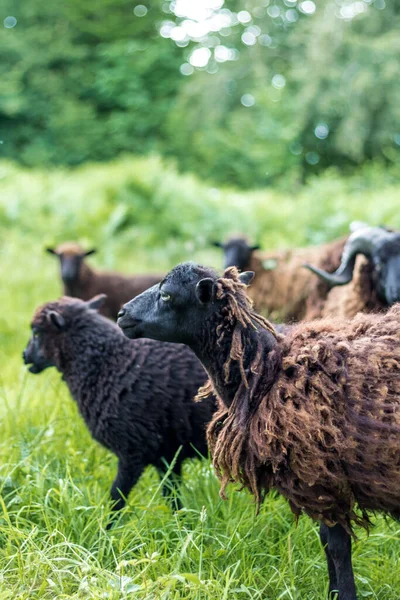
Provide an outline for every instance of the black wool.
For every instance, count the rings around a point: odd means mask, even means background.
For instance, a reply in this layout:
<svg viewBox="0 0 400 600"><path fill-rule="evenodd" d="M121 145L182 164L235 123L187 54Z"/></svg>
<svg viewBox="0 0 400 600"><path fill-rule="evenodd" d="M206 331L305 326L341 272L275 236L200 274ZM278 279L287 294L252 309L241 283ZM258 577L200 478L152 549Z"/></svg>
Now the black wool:
<svg viewBox="0 0 400 600"><path fill-rule="evenodd" d="M37 373L49 366L55 366L61 373L93 438L114 453L119 459L117 476L112 486L111 495L116 509L123 508L126 498L147 465L153 465L163 476L179 450L173 469L173 475L180 475L182 463L186 458L207 455L206 427L215 409L214 399L199 403L193 401L199 387L207 380L206 372L192 351L185 346L144 339L133 341L125 338L115 324L90 307L95 304L65 297L57 301L48 303L36 311L32 324L34 333L24 353L25 363L32 363L31 371Z"/></svg>

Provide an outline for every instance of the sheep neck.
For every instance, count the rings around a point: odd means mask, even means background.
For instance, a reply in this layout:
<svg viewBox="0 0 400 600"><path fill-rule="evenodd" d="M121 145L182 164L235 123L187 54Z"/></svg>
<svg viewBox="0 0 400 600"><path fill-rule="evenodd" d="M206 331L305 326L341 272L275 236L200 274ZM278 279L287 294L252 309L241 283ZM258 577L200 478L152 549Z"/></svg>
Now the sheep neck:
<svg viewBox="0 0 400 600"><path fill-rule="evenodd" d="M97 375L99 370L108 362L114 362L123 355L126 350L126 341L120 334L117 328L110 322L108 330L104 331L104 322L100 323L93 318L93 323L88 324L77 321L74 331L70 332L63 349L63 363L62 368L65 378L71 377L75 380L82 376L82 382L87 381L87 377L92 374ZM89 340L89 350L87 350Z"/></svg>
<svg viewBox="0 0 400 600"><path fill-rule="evenodd" d="M255 329L251 327L243 328L241 332L243 343L243 360L241 369L240 360L232 359L232 347L235 330L239 325L235 323L231 329L225 329L223 337L218 339L216 335L216 326L207 326L202 341L193 345L192 349L203 364L213 384L215 390L226 406L230 407L240 387L244 384L243 375L247 376L248 371L261 347L261 352L264 357L272 351L277 345L277 341L271 333L261 328ZM229 362L228 373L226 367ZM210 335L211 330L215 335Z"/></svg>
<svg viewBox="0 0 400 600"><path fill-rule="evenodd" d="M64 282L64 294L68 296L81 298L86 300L90 299L91 295L88 291L90 287L90 283L93 277L94 273L92 269L83 261L80 267L79 274L75 281L68 283Z"/></svg>
<svg viewBox="0 0 400 600"><path fill-rule="evenodd" d="M61 373L86 422L90 424L96 416L100 406L107 403L111 397L118 393L119 384L123 385L123 377L125 372L132 368L134 357L130 341L123 337L115 325L107 320L100 320L96 314L90 319L76 320L73 331L69 331L60 349L58 369ZM121 377L117 382L112 378L106 379L102 374L112 372L117 369ZM93 396L97 396L97 401L93 404Z"/></svg>

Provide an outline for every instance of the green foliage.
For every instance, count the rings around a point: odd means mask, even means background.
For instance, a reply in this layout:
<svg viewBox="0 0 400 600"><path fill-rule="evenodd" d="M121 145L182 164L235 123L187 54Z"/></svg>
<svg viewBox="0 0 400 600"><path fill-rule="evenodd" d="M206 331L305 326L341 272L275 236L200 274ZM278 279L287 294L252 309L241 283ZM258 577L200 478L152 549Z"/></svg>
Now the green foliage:
<svg viewBox="0 0 400 600"><path fill-rule="evenodd" d="M341 166L361 164L372 158L380 158L389 163L399 163L400 138L395 135L400 131L400 83L395 74L400 58L400 43L395 33L400 24L399 6L388 4L384 10L371 9L350 22L334 19L337 8L332 4L324 11L317 11L315 18L303 22L301 27L293 32L292 46L297 48L298 54L291 57L291 78L300 110L301 129L298 138L306 151L316 152L321 159L317 169L325 168L333 163ZM321 122L328 125L330 133L326 140L319 140L314 134L315 127Z"/></svg>
<svg viewBox="0 0 400 600"><path fill-rule="evenodd" d="M237 70L234 65L227 65L222 72L212 76L200 72L182 91L178 101L168 118L167 125L170 142L168 149L168 153L178 157L180 167L205 176L220 184L227 182L243 188L258 187L269 184L288 171L295 176L297 159L290 151L290 145L296 134L295 127L291 124L288 106L285 115L277 102L283 94L277 90L260 89L256 94L257 82L268 78L268 69L262 69L251 80L249 74L242 78L238 77ZM254 92L257 102L253 107L244 107L240 102L240 97L249 92Z"/></svg>
<svg viewBox="0 0 400 600"><path fill-rule="evenodd" d="M136 16L130 0L99 0L95 4L73 0L68 3L13 0L4 0L4 13L17 17L15 28L0 27L0 80L0 154L31 166L54 164L77 165L90 160L107 161L122 153L148 154L155 151L175 158L183 170L193 172L219 184L249 188L298 182L333 165L347 173L375 158L389 165L400 162L400 84L397 75L400 53L398 34L400 14L396 3L320 0L313 15L305 15L291 2L277 0L268 7L258 0L250 0L244 5L236 0L226 1L223 9L235 12L246 9L252 19L190 42L184 39L181 48L158 34L163 22L175 19L178 24L185 20L172 14L174 4L159 0L146 0L144 17ZM211 58L207 66L184 78L178 70L196 47L210 47ZM217 62L213 53L221 44L236 51L236 61ZM241 38L253 28L258 32L254 45L245 45ZM362 12L345 19L341 11L355 7ZM246 95L253 97L254 104L245 106L241 103ZM316 127L324 127L327 133L317 137ZM281 77L277 87L275 77Z"/></svg>
<svg viewBox="0 0 400 600"><path fill-rule="evenodd" d="M344 181L333 171L286 195L270 191L245 192L211 189L192 176L179 176L172 165L156 159L124 159L108 165L90 165L75 170L33 171L6 163L0 164L0 269L2 274L0 328L0 599L49 600L56 598L166 600L322 599L327 595L327 571L316 528L308 518L301 518L297 528L286 502L273 494L268 497L256 519L254 503L246 492L230 489L227 503L218 498L219 487L208 461L186 463L181 493L184 509L174 516L162 498L159 479L150 467L143 475L116 527L107 533L108 493L116 466L115 458L92 441L59 375L50 369L39 376L28 374L20 355L27 341L34 308L60 294L56 262L42 250L46 245L72 238L100 248L92 263L129 272L166 270L177 261L191 259L218 266L222 263L220 252L207 246L210 240L236 230L246 232L266 247L322 241L345 232L351 218L400 227L398 204L399 187L397 175L372 164L363 175ZM397 600L400 593L400 538L398 525L379 517L369 538L362 532L353 552L360 599Z"/></svg>
<svg viewBox="0 0 400 600"><path fill-rule="evenodd" d="M345 233L351 221L365 219L372 224L383 223L400 228L397 202L399 170L396 166L389 170L378 163L369 163L352 178L342 179L334 169L326 171L323 176L311 178L306 186L300 187L297 182L289 183L284 191L267 189L244 193L231 188L213 188L191 175L179 175L173 163L155 156L148 158L124 158L105 165L87 165L76 169L38 170L21 169L9 162L0 163L0 230L4 236L12 231L21 231L39 245L50 244L73 238L113 248L113 256L102 256L109 267L122 258L129 269L133 267L122 255L126 249L145 255L148 247L162 251L162 267L167 268L171 261L185 260L187 254L207 249L211 241L242 231L262 244L265 249L290 243L299 246L334 238ZM206 251L205 257L215 261L218 254ZM145 260L145 268L153 262Z"/></svg>
<svg viewBox="0 0 400 600"><path fill-rule="evenodd" d="M186 52L188 58L195 47L206 45L212 48L221 45L236 49L237 60L220 64L212 54L206 73L197 72L190 77L169 117L170 135L170 149L184 168L201 173L221 183L230 182L245 188L255 187L306 178L333 165L345 172L351 172L369 160L379 158L387 164L400 163L400 86L396 71L400 58L400 46L397 34L400 22L400 13L396 3L336 1L324 0L315 3L315 15L305 16L290 3L277 0L267 8L258 0L250 0L244 5L235 1L224 3L233 11L246 9L251 20L233 26L218 37L212 31L207 40L194 41ZM240 38L254 28L260 32L252 45L246 46ZM253 96L254 105L242 106L244 94ZM351 18L344 18L342 11L362 10ZM317 126L324 127L322 133L318 133ZM275 76L282 78L277 85ZM263 41L268 35L270 42Z"/></svg>
<svg viewBox="0 0 400 600"><path fill-rule="evenodd" d="M0 135L3 156L11 157L27 165L37 165L51 163L73 165L89 160L107 160L124 151L146 152L155 147L162 141L162 126L181 84L179 51L175 46L158 36L156 24L162 15L159 2L147 3L148 13L143 17L136 17L133 11L135 5L117 0L102 0L93 4L74 1L66 3L45 3L35 0L28 2L6 0L5 14L14 14L18 21L14 29L0 29L0 51L3 58L0 65L0 76L3 82L0 94Z"/></svg>

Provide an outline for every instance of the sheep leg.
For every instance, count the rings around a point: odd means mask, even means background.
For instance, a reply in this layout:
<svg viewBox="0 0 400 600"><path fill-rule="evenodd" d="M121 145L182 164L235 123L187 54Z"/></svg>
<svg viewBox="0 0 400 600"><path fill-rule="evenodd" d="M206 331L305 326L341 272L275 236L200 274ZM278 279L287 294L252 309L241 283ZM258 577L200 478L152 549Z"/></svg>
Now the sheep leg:
<svg viewBox="0 0 400 600"><path fill-rule="evenodd" d="M329 527L324 523L320 523L320 539L324 549L327 561L329 578L329 591L328 598L331 599L333 591L338 589L337 583L336 572L335 566L331 555L328 547L329 531Z"/></svg>
<svg viewBox="0 0 400 600"><path fill-rule="evenodd" d="M117 511L121 509L125 506L126 500L132 488L137 482L143 470L143 465L140 463L124 462L119 459L117 475L112 485L111 492L111 498L113 501L112 511Z"/></svg>
<svg viewBox="0 0 400 600"><path fill-rule="evenodd" d="M337 524L332 527L327 527L327 535L328 539L327 548L330 559L328 557L328 569L330 570L329 561L334 564L335 576L332 580L330 571L330 589L331 598L335 598L334 592L337 592L336 600L357 600L356 591L351 556L351 540L350 536L341 525ZM331 586L336 583L335 587Z"/></svg>

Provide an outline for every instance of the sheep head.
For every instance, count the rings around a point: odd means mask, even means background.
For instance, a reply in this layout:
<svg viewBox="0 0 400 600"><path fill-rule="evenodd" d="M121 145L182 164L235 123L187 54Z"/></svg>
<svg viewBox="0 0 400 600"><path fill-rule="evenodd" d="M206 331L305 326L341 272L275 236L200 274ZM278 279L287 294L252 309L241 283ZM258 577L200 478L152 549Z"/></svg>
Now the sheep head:
<svg viewBox="0 0 400 600"><path fill-rule="evenodd" d="M400 301L400 233L381 227L372 227L365 226L356 229L349 238L344 248L340 266L333 274L308 264L303 265L331 286L338 286L347 284L352 280L356 258L359 253L367 257L372 266L372 278L378 296L387 306Z"/></svg>
<svg viewBox="0 0 400 600"><path fill-rule="evenodd" d="M74 298L64 297L56 301L50 302L40 307L36 310L31 323L32 334L23 353L24 364L28 365L31 373L37 374L52 366L60 368L63 357L63 335L75 323L78 316L86 317L89 311L98 310L106 298L106 294L100 294L86 302Z"/></svg>
<svg viewBox="0 0 400 600"><path fill-rule="evenodd" d="M117 322L128 338L147 337L159 340L186 344L196 351L206 338L208 342L212 334L218 336L217 327L223 323L227 325L228 329L233 330L238 323L245 328L255 328L254 322L260 317L254 313L251 302L246 293L246 288L254 276L253 272L238 273L236 267L227 268L222 278L212 269L188 262L177 266L158 284L149 289L123 306Z"/></svg>
<svg viewBox="0 0 400 600"><path fill-rule="evenodd" d="M47 252L58 257L60 261L61 271L61 277L65 285L70 285L78 281L81 270L81 268L84 258L95 253L97 249L92 249L86 252L78 243L72 242L65 242L54 248L46 248Z"/></svg>
<svg viewBox="0 0 400 600"><path fill-rule="evenodd" d="M213 242L213 245L222 249L224 253L224 267L225 269L232 266L236 266L240 271L244 271L250 267L251 258L254 251L258 250L261 246L257 245L249 245L248 240L244 237L232 237L223 243L217 241Z"/></svg>

